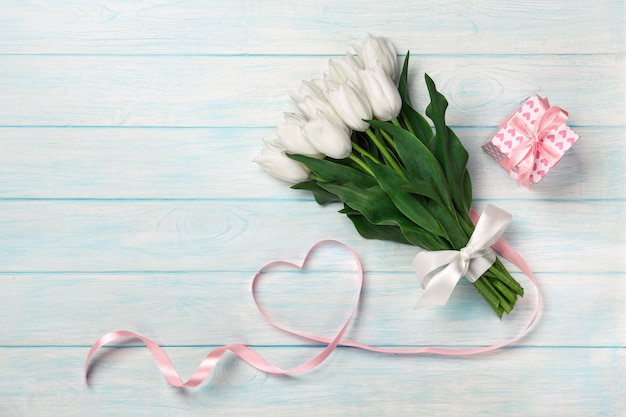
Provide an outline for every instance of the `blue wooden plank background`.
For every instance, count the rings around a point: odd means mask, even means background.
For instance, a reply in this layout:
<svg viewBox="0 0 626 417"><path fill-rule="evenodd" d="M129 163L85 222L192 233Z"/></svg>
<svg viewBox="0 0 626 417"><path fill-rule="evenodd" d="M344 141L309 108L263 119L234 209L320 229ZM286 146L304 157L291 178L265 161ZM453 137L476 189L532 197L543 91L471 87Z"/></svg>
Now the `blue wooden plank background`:
<svg viewBox="0 0 626 417"><path fill-rule="evenodd" d="M626 416L626 263L625 259L626 141L625 11L624 1L395 1L364 0L172 1L164 0L77 2L42 0L5 0L0 3L0 359L0 416L122 416L271 415L582 416ZM183 376L189 376L208 349L228 343L248 343L283 367L299 364L320 349L267 326L252 304L248 286L256 269L274 258L297 260L320 238L337 238L355 248L367 269L363 303L347 336L367 343L390 346L455 345L474 346L504 340L520 331L534 308L532 289L510 316L499 322L467 283L460 284L445 309L412 309L420 290L410 266L414 248L361 239L334 206L319 208L309 195L291 190L250 163L265 140L271 140L284 111L295 109L286 92L325 70L328 58L341 55L369 33L390 37L401 55L411 50L411 93L420 110L427 104L421 77L428 71L450 102L448 118L468 149L477 210L490 201L514 214L505 236L536 271L544 298L544 310L533 332L511 348L477 357L459 358L387 356L340 348L321 368L297 377L267 376L230 356L220 363L211 381L192 391L168 387L145 349L134 343L102 355L88 387L83 381L83 365L89 347L102 333L123 328L141 333L162 343ZM570 112L570 123L582 138L547 177L530 191L520 187L479 148L503 118L534 91ZM330 252L314 281L286 279L262 287L261 300L287 324L328 336L338 329L353 291L341 257ZM514 274L529 289L525 276Z"/></svg>

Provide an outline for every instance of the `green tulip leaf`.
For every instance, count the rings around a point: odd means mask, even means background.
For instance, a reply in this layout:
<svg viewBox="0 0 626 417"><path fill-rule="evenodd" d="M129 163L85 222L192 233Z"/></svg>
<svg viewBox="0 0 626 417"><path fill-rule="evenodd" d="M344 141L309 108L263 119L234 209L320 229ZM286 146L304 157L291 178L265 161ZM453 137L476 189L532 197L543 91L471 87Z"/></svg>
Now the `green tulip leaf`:
<svg viewBox="0 0 626 417"><path fill-rule="evenodd" d="M348 214L348 216L361 236L369 239L388 240L400 243L406 243L429 250L444 250L447 246L442 240L423 230L413 225L406 223L399 226L385 225L375 225L368 221L364 216L357 214Z"/></svg>
<svg viewBox="0 0 626 417"><path fill-rule="evenodd" d="M353 210L351 212L347 213L342 210L341 212L347 215L361 236L368 239L374 239L392 241L407 244L411 244L404 236L401 230L398 226L388 225L376 225L370 222L361 214Z"/></svg>
<svg viewBox="0 0 626 417"><path fill-rule="evenodd" d="M412 131L419 140L426 144L430 141L433 135L432 128L426 119L412 107L409 95L408 86L408 71L410 52L407 51L398 85L398 89L402 100L401 114L404 120L410 127Z"/></svg>
<svg viewBox="0 0 626 417"><path fill-rule="evenodd" d="M431 101L426 110L426 115L434 122L436 134L429 143L429 148L440 164L445 174L450 190L452 199L459 213L468 213L472 201L471 182L467 170L468 153L454 132L445 124L445 113L449 103L444 96L437 91L434 81L426 73L425 78Z"/></svg>
<svg viewBox="0 0 626 417"><path fill-rule="evenodd" d="M289 157L307 166L321 181L330 183L341 182L339 183L350 182L360 187L369 187L376 184L376 180L369 175L363 172L334 160L326 159L319 159L296 154L288 154Z"/></svg>
<svg viewBox="0 0 626 417"><path fill-rule="evenodd" d="M410 105L411 105L409 93L408 88L408 71L410 55L410 51L407 51L407 53L403 63L403 65L399 79L398 84L398 90L400 94L402 101Z"/></svg>
<svg viewBox="0 0 626 417"><path fill-rule="evenodd" d="M393 137L396 149L399 157L406 170L407 176L411 182L412 180L428 182L432 184L439 194L440 200L451 205L450 193L445 175L439 162L424 144L408 131L388 122L372 121L372 125L386 131Z"/></svg>
<svg viewBox="0 0 626 417"><path fill-rule="evenodd" d="M424 181L415 179L409 180L411 181L399 186L399 190L405 191L412 194L426 197L436 201L440 201L439 195L434 187L431 183Z"/></svg>
<svg viewBox="0 0 626 417"><path fill-rule="evenodd" d="M292 185L291 188L294 189L311 191L312 192L317 203L321 205L325 205L332 202L340 201L338 197L319 186L315 181L311 181L309 180Z"/></svg>
<svg viewBox="0 0 626 417"><path fill-rule="evenodd" d="M335 184L319 183L321 187L338 196L344 203L348 207L364 216L367 221L377 226L398 226L407 240L412 244L430 250L440 250L449 248L449 244L443 239L419 227L400 212L387 193L378 186L375 186L368 189L360 189L351 184Z"/></svg>
<svg viewBox="0 0 626 417"><path fill-rule="evenodd" d="M448 235L436 218L431 214L425 204L425 200L405 191L401 190L400 187L408 183L405 179L388 166L368 161L366 161L369 167L374 173L381 187L388 195L399 211L418 226L435 235L448 239Z"/></svg>
<svg viewBox="0 0 626 417"><path fill-rule="evenodd" d="M397 225L405 220L404 216L396 207L385 191L381 189L378 185L364 189L356 186L352 183L339 184L335 183L320 183L319 185L326 190L331 193L338 196L343 202L363 215L371 222L378 225Z"/></svg>

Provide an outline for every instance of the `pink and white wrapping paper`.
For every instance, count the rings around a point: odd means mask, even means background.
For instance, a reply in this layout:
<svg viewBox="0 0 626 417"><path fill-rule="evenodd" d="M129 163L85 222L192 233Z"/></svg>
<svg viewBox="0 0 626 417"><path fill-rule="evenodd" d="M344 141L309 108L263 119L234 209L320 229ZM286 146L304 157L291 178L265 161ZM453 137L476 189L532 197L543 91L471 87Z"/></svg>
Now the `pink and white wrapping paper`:
<svg viewBox="0 0 626 417"><path fill-rule="evenodd" d="M481 147L489 154L520 183L530 188L530 183L537 183L559 162L562 157L578 139L579 135L566 124L568 115L566 111L556 106L550 106L548 99L534 94L521 104L519 108L499 125L496 134Z"/></svg>

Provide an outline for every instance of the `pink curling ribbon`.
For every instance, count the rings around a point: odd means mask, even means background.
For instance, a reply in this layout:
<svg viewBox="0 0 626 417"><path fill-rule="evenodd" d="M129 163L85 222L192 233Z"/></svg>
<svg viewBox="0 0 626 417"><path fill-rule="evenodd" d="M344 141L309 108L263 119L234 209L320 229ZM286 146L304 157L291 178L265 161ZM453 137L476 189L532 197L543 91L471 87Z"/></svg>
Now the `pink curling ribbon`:
<svg viewBox="0 0 626 417"><path fill-rule="evenodd" d="M512 177L518 180L518 185L523 184L530 189L530 175L534 167L535 162L539 155L547 160L550 166L556 164L562 155L556 150L548 145L544 141L545 137L553 130L558 128L566 122L568 117L568 112L557 106L549 106L547 100L542 100L539 108L543 113L530 128L520 115L517 112L509 121L509 125L522 135L523 139L520 143L511 153L505 167L510 173Z"/></svg>
<svg viewBox="0 0 626 417"><path fill-rule="evenodd" d="M134 332L122 330L108 333L98 339L88 353L85 364L85 380L87 384L90 371L90 362L99 349L105 345L130 337L138 339L147 347L161 372L169 384L176 387L189 388L198 386L208 378L223 355L229 351L253 367L266 373L284 375L303 373L312 370L325 361L338 346L347 346L378 353L415 355L428 354L447 356L462 356L475 355L495 350L514 343L525 335L539 316L541 304L541 298L536 278L521 256L510 247L501 237L492 247L522 271L530 280L536 290L536 308L525 328L513 338L490 346L471 348L447 348L431 347L409 348L382 348L343 338L358 307L363 281L363 269L359 259L355 252L344 244L335 240L323 240L316 243L310 248L301 264L284 261L276 261L266 264L255 274L251 285L252 297L260 313L269 324L283 331L301 338L326 344L324 348L313 358L291 369L284 370L274 365L250 348L241 344L227 345L215 348L206 355L199 366L187 381L182 380L164 350L155 342ZM325 244L337 244L346 248L351 255L357 268L357 290L352 310L344 324L335 337L329 338L299 332L280 325L271 320L257 302L256 293L259 278L263 272L280 265L286 265L302 269L309 254L319 246ZM474 211L469 212L475 224L479 217Z"/></svg>

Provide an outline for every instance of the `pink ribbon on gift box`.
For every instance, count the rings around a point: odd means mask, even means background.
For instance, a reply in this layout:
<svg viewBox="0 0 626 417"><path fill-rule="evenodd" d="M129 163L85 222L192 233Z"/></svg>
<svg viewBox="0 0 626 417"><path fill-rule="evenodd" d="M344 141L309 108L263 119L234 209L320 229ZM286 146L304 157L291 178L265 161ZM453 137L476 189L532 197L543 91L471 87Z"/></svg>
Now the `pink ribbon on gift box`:
<svg viewBox="0 0 626 417"><path fill-rule="evenodd" d="M530 188L530 176L536 161L540 157L546 159L551 167L558 162L562 155L556 150L543 141L549 133L562 125L567 121L568 113L558 106L550 106L547 99L541 99L540 102L539 112L543 112L536 121L535 123L529 125L518 112L516 113L507 120L508 124L524 137L520 143L511 153L507 161L503 161L503 165L510 173L513 178L517 179L518 183Z"/></svg>

